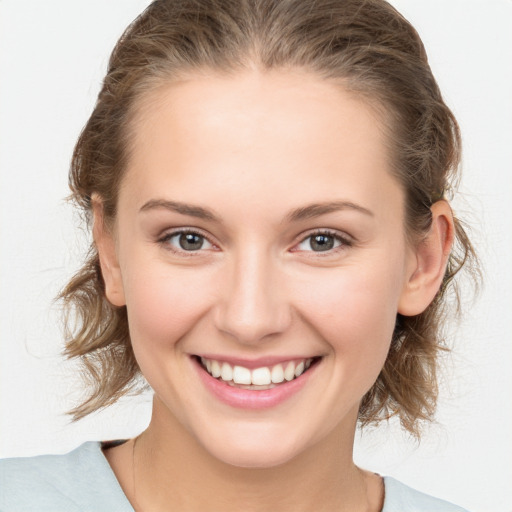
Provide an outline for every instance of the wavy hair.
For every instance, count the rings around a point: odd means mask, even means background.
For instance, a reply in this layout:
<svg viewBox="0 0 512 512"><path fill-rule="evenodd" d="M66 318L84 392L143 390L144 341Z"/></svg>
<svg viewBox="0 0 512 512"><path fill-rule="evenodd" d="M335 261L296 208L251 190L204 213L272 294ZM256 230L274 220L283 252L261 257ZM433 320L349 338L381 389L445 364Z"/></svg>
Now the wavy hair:
<svg viewBox="0 0 512 512"><path fill-rule="evenodd" d="M459 129L455 118L444 102L428 63L426 52L417 32L406 19L384 0L156 0L126 30L114 48L96 105L76 144L69 176L73 199L91 222L91 196L95 193L102 197L106 222L115 219L118 193L129 154L130 124L143 97L156 88L183 75L206 69L221 73L235 73L254 66L261 70L300 68L326 79L338 80L344 88L360 95L382 113L393 164L393 172L406 192L406 228L409 238L418 241L428 231L431 221L431 205L448 194L456 185L461 154ZM455 218L455 242L441 287L434 300L423 313L412 317L398 315L389 354L378 379L361 401L359 423L366 425L397 415L405 429L418 437L420 421L433 419L437 395L437 372L440 352L446 349L443 341L442 330L448 292L456 290L454 277L463 266L478 269L476 255L462 224ZM114 402L124 394L135 390L140 372L131 347L126 308L114 306L107 301L96 246L92 243L87 261L61 293L67 312L66 355L81 359L89 393L88 398L71 412L76 420Z"/></svg>

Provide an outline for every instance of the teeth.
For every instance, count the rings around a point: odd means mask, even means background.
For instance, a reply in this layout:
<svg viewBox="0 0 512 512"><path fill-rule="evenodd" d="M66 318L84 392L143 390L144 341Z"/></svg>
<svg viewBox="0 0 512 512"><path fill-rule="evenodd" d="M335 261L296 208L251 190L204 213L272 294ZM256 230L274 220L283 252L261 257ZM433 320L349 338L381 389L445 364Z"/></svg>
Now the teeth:
<svg viewBox="0 0 512 512"><path fill-rule="evenodd" d="M283 368L281 364L278 364L272 368L271 377L272 382L276 384L284 381L284 373Z"/></svg>
<svg viewBox="0 0 512 512"><path fill-rule="evenodd" d="M295 374L295 366L293 362L289 362L287 365L285 370L284 371L284 377L287 381L291 381L294 378Z"/></svg>
<svg viewBox="0 0 512 512"><path fill-rule="evenodd" d="M208 360L203 357L201 357L201 363L207 368L208 372L212 373L211 372L212 361L210 360Z"/></svg>
<svg viewBox="0 0 512 512"><path fill-rule="evenodd" d="M249 385L252 383L251 378L251 371L244 367L238 366L233 367L233 381L238 384L244 384ZM223 363L226 364L228 363Z"/></svg>
<svg viewBox="0 0 512 512"><path fill-rule="evenodd" d="M252 371L252 384L257 385L269 385L271 382L271 373L268 367L263 367L261 368L257 368Z"/></svg>
<svg viewBox="0 0 512 512"><path fill-rule="evenodd" d="M222 365L221 370L221 379L225 381L229 381L233 380L233 370L231 366L227 363L225 361Z"/></svg>
<svg viewBox="0 0 512 512"><path fill-rule="evenodd" d="M221 367L218 361L213 360L212 362L211 360L211 370L210 372L214 378L216 378L220 377L221 373Z"/></svg>
<svg viewBox="0 0 512 512"><path fill-rule="evenodd" d="M252 386L259 386L265 389L275 384L279 384L285 381L290 381L300 376L311 366L313 359L311 358L297 362L289 361L283 369L283 364L278 364L272 367L262 367L251 370L242 366L232 366L226 362L221 362L201 357L201 363L214 378L218 378L232 385L239 385L253 390Z"/></svg>

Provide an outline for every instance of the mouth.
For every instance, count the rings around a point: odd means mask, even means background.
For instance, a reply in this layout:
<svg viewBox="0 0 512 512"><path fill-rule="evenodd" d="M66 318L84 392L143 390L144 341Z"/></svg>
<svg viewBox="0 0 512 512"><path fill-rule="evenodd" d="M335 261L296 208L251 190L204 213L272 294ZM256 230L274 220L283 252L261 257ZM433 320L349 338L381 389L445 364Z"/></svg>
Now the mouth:
<svg viewBox="0 0 512 512"><path fill-rule="evenodd" d="M252 369L239 364L235 365L225 361L198 356L194 357L202 369L215 379L231 387L240 389L262 391L279 387L296 380L307 372L320 361L321 357L314 357L297 359L285 360L279 363L267 366L260 366Z"/></svg>

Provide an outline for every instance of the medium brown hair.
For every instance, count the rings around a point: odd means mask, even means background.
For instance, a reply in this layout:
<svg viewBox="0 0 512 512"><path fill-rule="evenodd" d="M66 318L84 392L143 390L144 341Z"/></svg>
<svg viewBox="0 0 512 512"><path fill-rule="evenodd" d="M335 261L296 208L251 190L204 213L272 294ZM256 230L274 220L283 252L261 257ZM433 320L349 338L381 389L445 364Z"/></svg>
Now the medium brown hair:
<svg viewBox="0 0 512 512"><path fill-rule="evenodd" d="M416 31L393 7L383 0L156 0L126 29L111 55L106 76L94 110L75 147L70 173L70 184L73 199L91 221L91 196L95 193L101 197L107 223L115 218L118 193L129 156L130 124L143 97L156 88L183 75L206 69L221 73L234 73L254 66L261 70L300 68L326 79L338 80L346 90L354 91L379 110L387 133L395 175L404 188L406 197L406 232L418 244L430 227L432 204L446 195L454 186L460 161L460 135L456 120L444 101L430 69L424 47ZM447 294L454 276L465 263L476 262L473 249L460 222L455 218L455 243L440 290L426 311L412 318L398 314L388 357L376 382L362 400L358 419L364 426L398 414L403 427L418 436L418 422L432 418L437 398L437 370L440 351L444 349L441 329ZM84 375L90 385L88 398L72 411L75 420L114 402L137 385L140 372L132 350L125 307L115 307L107 301L97 251L93 242L86 262L61 293L68 311L66 355L82 359Z"/></svg>

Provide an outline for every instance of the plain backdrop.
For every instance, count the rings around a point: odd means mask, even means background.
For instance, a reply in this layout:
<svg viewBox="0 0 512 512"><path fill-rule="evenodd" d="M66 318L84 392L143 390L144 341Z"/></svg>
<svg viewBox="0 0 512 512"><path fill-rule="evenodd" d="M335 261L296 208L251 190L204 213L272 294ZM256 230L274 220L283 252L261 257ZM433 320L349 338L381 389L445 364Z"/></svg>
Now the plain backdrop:
<svg viewBox="0 0 512 512"><path fill-rule="evenodd" d="M81 262L88 238L65 198L67 194L67 174L72 147L93 106L112 47L126 25L148 4L147 0L24 0L0 0L0 417L0 457L66 452L84 441L128 437L140 432L149 422L151 394L126 399L111 408L72 425L65 413L81 394L74 364L63 361L60 311L52 300ZM461 324L451 326L450 342L455 349L445 362L437 423L427 430L420 445L409 441L394 423L357 437L356 459L361 465L398 478L415 487L450 500L477 512L512 512L512 398L512 214L512 1L506 0L393 0L393 4L413 23L424 40L432 66L445 97L461 124L464 143L464 176L460 192L452 206L473 225L472 233L485 268L485 285L476 303L468 303Z"/></svg>

